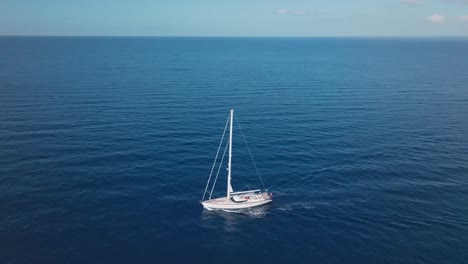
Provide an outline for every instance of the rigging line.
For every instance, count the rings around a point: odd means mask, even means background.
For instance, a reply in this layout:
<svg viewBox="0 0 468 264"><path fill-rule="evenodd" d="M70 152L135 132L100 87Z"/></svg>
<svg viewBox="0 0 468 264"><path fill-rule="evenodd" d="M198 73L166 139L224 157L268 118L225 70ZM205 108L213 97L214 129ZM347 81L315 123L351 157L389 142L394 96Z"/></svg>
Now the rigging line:
<svg viewBox="0 0 468 264"><path fill-rule="evenodd" d="M221 170L224 158L229 144L226 143L226 146L224 151L223 156L220 162L216 176L214 180L214 181L210 194L209 198L210 200L215 186L216 184L217 179L220 171Z"/></svg>
<svg viewBox="0 0 468 264"><path fill-rule="evenodd" d="M228 123L229 123L230 117L229 115L224 129L224 131L222 137L222 138L218 147L217 153L211 170L208 181L206 185L206 186L205 190L203 194L202 201L204 200L209 184L212 176L212 174L214 170L215 165L218 158L218 155L221 148L226 131Z"/></svg>
<svg viewBox="0 0 468 264"><path fill-rule="evenodd" d="M239 122L236 116L234 116L235 119L240 131L246 145L252 161L255 168L257 174L259 178L264 189L266 189L265 185L257 167L251 151L245 137Z"/></svg>

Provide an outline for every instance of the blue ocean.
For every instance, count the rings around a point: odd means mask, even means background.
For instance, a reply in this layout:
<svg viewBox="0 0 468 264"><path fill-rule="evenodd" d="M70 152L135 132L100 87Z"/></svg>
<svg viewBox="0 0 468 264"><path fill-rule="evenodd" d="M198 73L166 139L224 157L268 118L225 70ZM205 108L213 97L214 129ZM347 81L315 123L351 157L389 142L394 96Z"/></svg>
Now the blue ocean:
<svg viewBox="0 0 468 264"><path fill-rule="evenodd" d="M468 263L468 38L236 38L132 37L0 37L0 263L363 263ZM234 109L266 188L273 192L273 202L265 206L239 212L206 211L200 203L230 109ZM234 130L232 184L235 190L262 187L239 132ZM226 170L223 166L213 196L220 197L226 193Z"/></svg>

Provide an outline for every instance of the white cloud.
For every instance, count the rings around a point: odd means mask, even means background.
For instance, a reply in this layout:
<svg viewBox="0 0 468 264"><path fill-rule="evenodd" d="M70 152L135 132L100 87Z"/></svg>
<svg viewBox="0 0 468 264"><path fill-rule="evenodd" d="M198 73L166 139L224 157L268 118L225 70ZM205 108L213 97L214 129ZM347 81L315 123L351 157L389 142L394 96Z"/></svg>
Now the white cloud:
<svg viewBox="0 0 468 264"><path fill-rule="evenodd" d="M432 15L427 17L428 20L434 23L444 23L446 21L446 17L442 15L438 14L434 14Z"/></svg>
<svg viewBox="0 0 468 264"><path fill-rule="evenodd" d="M281 15L285 15L290 13L290 10L286 9L279 9L275 11L275 13Z"/></svg>
<svg viewBox="0 0 468 264"><path fill-rule="evenodd" d="M425 1L423 0L401 0L401 2L412 5L421 5L425 3Z"/></svg>
<svg viewBox="0 0 468 264"><path fill-rule="evenodd" d="M298 10L294 11L294 14L300 16L306 15L308 13L306 11L302 10Z"/></svg>
<svg viewBox="0 0 468 264"><path fill-rule="evenodd" d="M317 11L311 12L304 10L297 10L281 9L277 9L279 10L275 10L274 13L280 15L285 15L300 16L304 16L317 15L320 13Z"/></svg>
<svg viewBox="0 0 468 264"><path fill-rule="evenodd" d="M459 20L466 22L468 22L468 15L465 15L457 17L459 18Z"/></svg>

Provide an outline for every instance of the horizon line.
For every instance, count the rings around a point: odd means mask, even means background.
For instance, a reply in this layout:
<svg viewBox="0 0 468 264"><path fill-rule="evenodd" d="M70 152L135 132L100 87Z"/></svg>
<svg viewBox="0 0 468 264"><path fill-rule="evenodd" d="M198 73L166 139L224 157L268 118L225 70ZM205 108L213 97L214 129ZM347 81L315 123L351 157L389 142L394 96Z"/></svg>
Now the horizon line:
<svg viewBox="0 0 468 264"><path fill-rule="evenodd" d="M419 36L417 35L386 35L379 36L363 35L347 35L325 36L262 36L235 35L25 35L20 34L16 35L4 35L0 34L0 38L3 37L86 37L118 38L468 38L468 36L460 35L442 35L438 36L430 35L425 36L423 35Z"/></svg>

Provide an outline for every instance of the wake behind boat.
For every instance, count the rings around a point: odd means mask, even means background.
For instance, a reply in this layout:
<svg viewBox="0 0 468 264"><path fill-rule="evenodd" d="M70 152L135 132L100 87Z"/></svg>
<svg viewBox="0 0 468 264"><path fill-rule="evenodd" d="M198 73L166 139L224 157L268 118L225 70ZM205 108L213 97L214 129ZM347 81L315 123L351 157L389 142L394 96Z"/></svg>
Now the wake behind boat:
<svg viewBox="0 0 468 264"><path fill-rule="evenodd" d="M238 192L234 192L231 183L231 179L232 173L231 169L232 159L232 144L233 128L234 110L230 110L230 115L223 134L208 181L202 198L202 202L203 207L209 210L233 210L249 208L263 205L272 202L272 194L267 192L268 190L263 191L259 189ZM229 141L227 147L229 147L228 162L227 189L227 193L226 197L211 199L212 194L223 162L226 150L226 148L220 162L219 167L210 192L208 200L204 200L217 162L220 149L223 142L228 122L230 126L229 135ZM260 174L258 174L262 183L263 184ZM251 155L250 149L249 152Z"/></svg>

